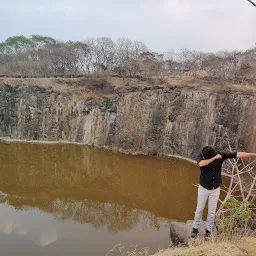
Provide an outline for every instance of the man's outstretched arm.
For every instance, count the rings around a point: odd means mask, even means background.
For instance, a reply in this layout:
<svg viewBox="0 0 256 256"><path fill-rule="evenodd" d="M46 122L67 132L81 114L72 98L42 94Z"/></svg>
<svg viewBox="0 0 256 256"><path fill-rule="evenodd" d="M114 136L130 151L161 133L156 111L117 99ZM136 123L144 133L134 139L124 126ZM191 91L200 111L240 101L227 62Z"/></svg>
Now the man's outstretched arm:
<svg viewBox="0 0 256 256"><path fill-rule="evenodd" d="M237 158L245 158L256 157L256 153L251 153L241 152L237 152Z"/></svg>

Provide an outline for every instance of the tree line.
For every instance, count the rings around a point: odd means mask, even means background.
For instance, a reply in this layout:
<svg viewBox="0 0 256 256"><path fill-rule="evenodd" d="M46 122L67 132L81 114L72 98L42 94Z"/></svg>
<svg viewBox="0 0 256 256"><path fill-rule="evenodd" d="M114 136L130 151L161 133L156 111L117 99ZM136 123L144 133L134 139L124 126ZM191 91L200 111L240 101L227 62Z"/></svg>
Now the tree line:
<svg viewBox="0 0 256 256"><path fill-rule="evenodd" d="M0 43L0 72L10 76L33 77L69 76L90 75L101 73L105 73L109 75L117 75L121 77L132 77L136 76L151 77L153 76L162 77L186 74L197 76L203 76L223 78L256 79L256 47L243 51L222 51L215 53L210 53L186 49L182 49L178 54L173 51L161 53L153 52L141 41L134 41L127 38L120 38L115 41L107 37L94 38L83 41L60 41L48 36L33 35L28 37L22 36L13 36Z"/></svg>

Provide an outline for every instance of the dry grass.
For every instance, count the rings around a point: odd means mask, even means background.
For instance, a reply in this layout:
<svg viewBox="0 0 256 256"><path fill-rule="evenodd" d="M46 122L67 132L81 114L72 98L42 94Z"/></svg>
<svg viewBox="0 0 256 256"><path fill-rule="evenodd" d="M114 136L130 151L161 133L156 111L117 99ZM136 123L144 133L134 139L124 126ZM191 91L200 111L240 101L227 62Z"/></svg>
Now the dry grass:
<svg viewBox="0 0 256 256"><path fill-rule="evenodd" d="M107 81L112 84L115 88L119 88L124 86L123 80L121 78L117 77L109 77L108 76Z"/></svg>
<svg viewBox="0 0 256 256"><path fill-rule="evenodd" d="M246 255L255 256L256 254L256 238L252 237L244 237L244 238L230 242L222 241L224 242L206 242L196 246L191 245L190 247L186 248L178 248L170 249L163 251L161 251L154 255L155 256L239 256Z"/></svg>
<svg viewBox="0 0 256 256"><path fill-rule="evenodd" d="M161 251L151 256L247 256L256 256L256 237L245 237L241 238L237 237L233 237L232 241L215 241L201 242L198 244L192 244L188 247L173 248ZM119 256L150 256L147 248L139 250L135 247L127 248L119 243L104 256L114 256L112 255Z"/></svg>
<svg viewBox="0 0 256 256"><path fill-rule="evenodd" d="M126 82L121 77L101 76L96 77L90 76L92 77L68 78L0 78L0 84L7 84L11 86L25 86L23 87L37 86L45 89L51 91L72 94L76 94L80 97L87 98L96 98L109 97L119 90L130 87L134 87L139 88L144 86L151 87L157 86L160 88L168 88L174 86L178 88L186 88L214 91L218 90L223 91L223 88L228 88L233 91L241 91L255 93L256 91L256 86L245 84L234 84L226 82L210 81L198 77L182 76L166 77L161 79L157 78L147 78L143 79L133 78L129 78L129 87ZM102 90L95 90L93 85L102 83L103 82L107 84L114 90L109 90L109 92Z"/></svg>
<svg viewBox="0 0 256 256"><path fill-rule="evenodd" d="M256 86L251 85L247 84L232 84L232 89L234 90L238 90L236 91L242 90L250 92L256 92Z"/></svg>
<svg viewBox="0 0 256 256"><path fill-rule="evenodd" d="M117 77L90 77L68 78L14 78L2 77L4 78L0 78L0 84L7 84L13 86L19 85L22 86L36 86L34 85L44 88L51 88L62 91L66 89L70 89L70 87L78 88L79 87L83 87L83 89L86 85L90 85L93 82L99 82L99 83L103 81L110 83L112 85L117 88L122 86L124 85L122 79Z"/></svg>
<svg viewBox="0 0 256 256"><path fill-rule="evenodd" d="M236 245L240 247L241 248L245 249L249 254L250 255L254 255L252 256L256 255L256 238L254 237L245 237L241 239L240 238L237 242L236 240Z"/></svg>
<svg viewBox="0 0 256 256"><path fill-rule="evenodd" d="M4 84L12 86L32 87L37 86L51 92L57 92L69 94L69 95L74 94L84 99L100 99L104 97L107 98L112 96L116 85L118 85L118 79L108 81L108 79L102 78L90 78L92 77L87 78L81 77L83 78L0 78L0 84ZM102 89L97 87L96 85L100 85L102 84L106 84L109 90Z"/></svg>

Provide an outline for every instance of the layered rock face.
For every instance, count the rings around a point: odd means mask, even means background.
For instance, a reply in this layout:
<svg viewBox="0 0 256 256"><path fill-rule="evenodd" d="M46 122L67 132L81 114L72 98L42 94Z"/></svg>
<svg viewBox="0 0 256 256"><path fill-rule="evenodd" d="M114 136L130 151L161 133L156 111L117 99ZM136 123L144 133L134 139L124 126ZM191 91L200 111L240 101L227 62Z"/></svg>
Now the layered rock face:
<svg viewBox="0 0 256 256"><path fill-rule="evenodd" d="M194 158L200 148L206 145L213 145L220 149L226 149L229 141L233 148L239 150L256 151L256 100L255 93L242 91L218 92L187 88L181 88L167 89L159 88L135 90L125 90L114 94L110 97L103 97L99 99L86 99L75 93L70 94L52 91L36 86L12 86L1 84L0 89L0 137L8 137L14 139L57 141L62 140L83 143L91 145L123 149L132 152L141 152L147 154L176 154L190 158Z"/></svg>

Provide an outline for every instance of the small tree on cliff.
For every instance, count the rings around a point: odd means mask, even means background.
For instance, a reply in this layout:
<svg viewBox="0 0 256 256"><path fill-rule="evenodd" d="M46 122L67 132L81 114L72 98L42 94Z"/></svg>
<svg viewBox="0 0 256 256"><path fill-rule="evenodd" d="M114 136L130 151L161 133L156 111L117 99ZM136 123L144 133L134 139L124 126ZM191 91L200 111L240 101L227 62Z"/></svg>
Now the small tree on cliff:
<svg viewBox="0 0 256 256"><path fill-rule="evenodd" d="M225 176L229 177L229 186L222 185L225 187L221 189L225 194L224 200L219 200L220 204L216 214L217 222L221 224L222 229L224 229L225 234L230 233L231 235L236 231L237 227L241 233L242 230L242 233L246 231L246 227L248 227L249 221L253 219L253 210L256 209L255 201L256 197L256 174L255 170L256 164L256 160L245 163L243 159L229 159L227 167L223 169ZM232 150L229 144L230 152Z"/></svg>

